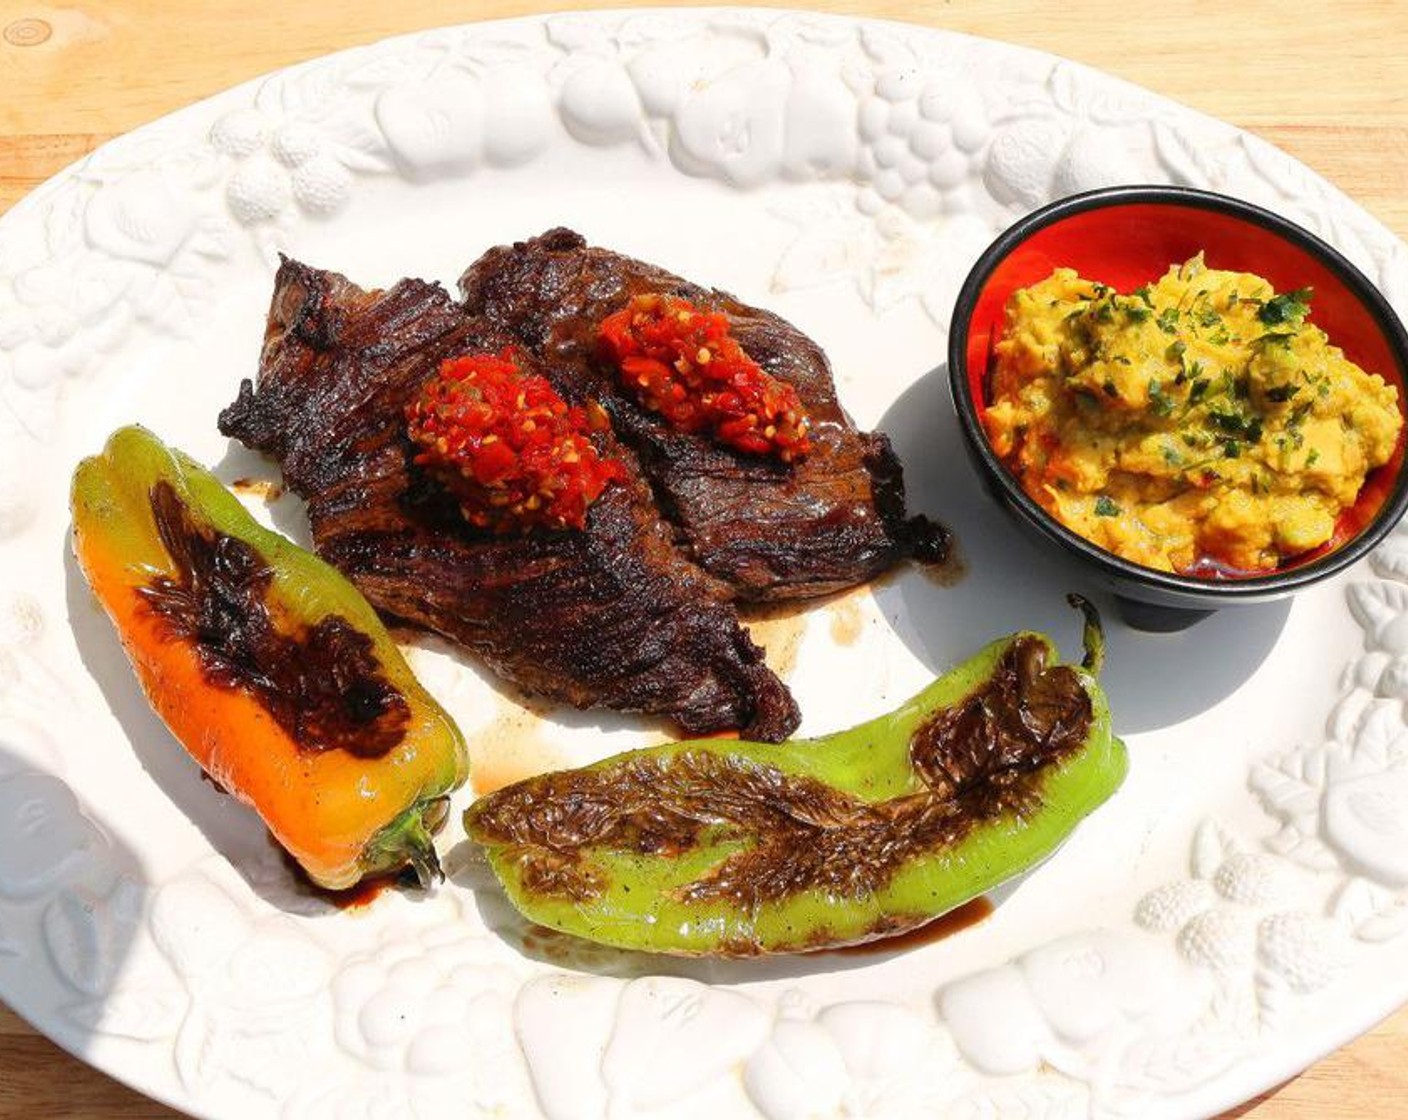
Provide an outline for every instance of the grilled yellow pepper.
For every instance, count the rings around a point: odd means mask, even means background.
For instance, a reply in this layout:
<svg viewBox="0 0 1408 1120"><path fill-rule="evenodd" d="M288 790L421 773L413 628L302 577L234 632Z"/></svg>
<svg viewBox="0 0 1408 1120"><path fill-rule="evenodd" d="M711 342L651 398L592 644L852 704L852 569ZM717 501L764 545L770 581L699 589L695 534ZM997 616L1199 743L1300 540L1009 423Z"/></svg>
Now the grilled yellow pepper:
<svg viewBox="0 0 1408 1120"><path fill-rule="evenodd" d="M410 865L425 885L439 873L431 833L446 814L449 793L468 777L468 757L463 738L445 711L421 688L376 613L350 583L320 559L260 526L213 475L137 426L115 432L102 453L79 464L72 485L74 548L82 570L112 620L150 703L187 750L218 785L252 807L317 885L334 890Z"/></svg>

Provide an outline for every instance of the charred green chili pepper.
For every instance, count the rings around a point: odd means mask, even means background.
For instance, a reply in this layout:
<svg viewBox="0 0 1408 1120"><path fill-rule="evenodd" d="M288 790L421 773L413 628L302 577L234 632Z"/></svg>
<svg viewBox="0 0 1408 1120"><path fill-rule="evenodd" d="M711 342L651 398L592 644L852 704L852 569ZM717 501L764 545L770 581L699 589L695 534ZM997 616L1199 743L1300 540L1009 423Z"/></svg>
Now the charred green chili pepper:
<svg viewBox="0 0 1408 1120"><path fill-rule="evenodd" d="M317 885L345 889L365 877L412 866L425 884L439 873L430 833L447 814L447 794L467 777L468 757L463 738L446 712L421 688L375 611L347 580L320 559L261 526L214 476L140 427L116 431L102 454L82 461L73 477L72 496L75 553L92 588L108 613L151 704L187 750L222 788L254 808Z"/></svg>
<svg viewBox="0 0 1408 1120"><path fill-rule="evenodd" d="M1107 702L1096 681L1104 644L1093 608L1073 595L1072 603L1086 612L1084 665L1061 665L1049 639L1029 631L995 642L887 715L831 736L772 745L722 740L685 741L620 755L588 767L530 778L479 800L465 813L466 830L482 845L514 905L536 923L613 946L675 954L741 956L834 947L901 933L951 910L1045 858L1120 785L1128 766L1124 746L1112 733Z"/></svg>

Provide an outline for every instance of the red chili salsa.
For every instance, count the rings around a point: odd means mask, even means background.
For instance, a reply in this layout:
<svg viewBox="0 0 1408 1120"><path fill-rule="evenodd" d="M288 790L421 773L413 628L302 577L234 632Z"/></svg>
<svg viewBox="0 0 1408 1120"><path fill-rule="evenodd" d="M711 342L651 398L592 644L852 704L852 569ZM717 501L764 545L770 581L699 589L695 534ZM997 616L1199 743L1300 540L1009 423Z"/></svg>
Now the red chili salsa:
<svg viewBox="0 0 1408 1120"><path fill-rule="evenodd" d="M624 467L615 459L603 458L591 441L585 411L569 406L544 377L523 372L511 347L498 354L467 355L446 360L406 410L409 437L420 447L415 462L432 470L458 500L464 517L473 525L503 534L539 526L553 529L584 528L587 510L611 481L625 478Z"/></svg>
<svg viewBox="0 0 1408 1120"><path fill-rule="evenodd" d="M707 433L718 442L748 454L773 455L789 463L805 455L810 447L807 435L810 423L794 387L768 374L746 354L730 332L729 322L723 313L703 311L683 298L654 294L637 295L626 307L606 318L598 328L604 351L616 363L621 381L645 408L655 411L679 431Z"/></svg>

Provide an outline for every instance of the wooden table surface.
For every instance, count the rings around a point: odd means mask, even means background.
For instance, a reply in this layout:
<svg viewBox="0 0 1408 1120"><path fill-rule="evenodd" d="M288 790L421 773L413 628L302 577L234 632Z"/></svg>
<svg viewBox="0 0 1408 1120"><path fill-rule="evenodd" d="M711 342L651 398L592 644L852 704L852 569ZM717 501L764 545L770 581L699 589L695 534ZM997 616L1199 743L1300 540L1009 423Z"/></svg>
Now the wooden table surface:
<svg viewBox="0 0 1408 1120"><path fill-rule="evenodd" d="M1158 7L1128 0L854 0L798 0L793 6L896 19L1003 39L1078 59L1250 130L1287 150L1335 182L1402 237L1408 233L1408 18L1398 0L1235 4L1220 0L1190 0ZM70 0L60 3L0 0L0 213L46 178L103 142L175 108L275 68L389 35L439 25L574 7L629 6L630 0L533 4L527 0L339 0L293 3L286 0ZM1399 1117L1408 1109L1408 1015L1406 1009L1354 1043L1231 1115L1253 1120ZM156 1118L175 1115L67 1056L0 1004L0 1117Z"/></svg>

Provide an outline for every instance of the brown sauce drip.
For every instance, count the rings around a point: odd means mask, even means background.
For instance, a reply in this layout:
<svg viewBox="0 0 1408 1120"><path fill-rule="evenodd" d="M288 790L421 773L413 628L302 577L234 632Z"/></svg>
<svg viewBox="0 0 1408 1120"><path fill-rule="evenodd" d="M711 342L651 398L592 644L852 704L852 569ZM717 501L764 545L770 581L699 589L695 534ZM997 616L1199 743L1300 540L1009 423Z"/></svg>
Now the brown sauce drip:
<svg viewBox="0 0 1408 1120"><path fill-rule="evenodd" d="M158 575L137 593L164 623L172 640L193 642L206 680L214 687L244 691L256 699L299 747L308 752L342 750L361 758L379 758L403 741L411 716L408 702L387 679L374 653L372 639L339 616L328 616L292 635L279 632L268 601L274 571L249 543L197 524L172 486L162 480L151 489L150 501L158 533L176 568L177 576Z"/></svg>
<svg viewBox="0 0 1408 1120"><path fill-rule="evenodd" d="M886 574L869 584L834 593L821 599L738 604L739 613L753 640L764 648L768 665L781 678L788 679L795 669L809 621L819 605L828 617L831 640L839 647L855 645L862 636L865 624L864 601L872 595L872 587L890 577Z"/></svg>
<svg viewBox="0 0 1408 1120"><path fill-rule="evenodd" d="M944 940L980 923L994 912L994 906L986 896L979 896L941 916L902 932L880 936L875 939L833 949L829 951L851 955L903 952Z"/></svg>
<svg viewBox="0 0 1408 1120"><path fill-rule="evenodd" d="M358 910L369 907L384 893L395 890L409 880L414 881L414 873L405 870L366 878L347 888L334 890L318 885L309 877L307 872L287 850L283 848L271 834L268 841L278 852L300 894L319 900L344 911Z"/></svg>
<svg viewBox="0 0 1408 1120"><path fill-rule="evenodd" d="M844 647L854 645L860 640L865 628L865 617L860 595L870 596L869 588L865 588L839 597L829 606L829 631L832 641L838 646Z"/></svg>
<svg viewBox="0 0 1408 1120"><path fill-rule="evenodd" d="M369 907L383 894L396 889L401 882L401 876L393 873L363 880L350 888L337 891L332 891L314 887L316 893L338 909L345 911L357 910Z"/></svg>
<svg viewBox="0 0 1408 1120"><path fill-rule="evenodd" d="M1093 716L1089 696L1070 667L1045 668L1046 646L1030 637L1017 639L982 686L920 727L911 738L910 758L924 790L873 804L810 777L791 775L745 757L688 751L667 759L637 755L609 768L555 773L520 784L476 803L470 827L476 840L512 846L529 890L584 902L605 889L580 859L584 846L668 856L720 841L742 841L746 847L724 858L707 875L679 889L681 901L726 900L747 910L813 889L841 898L861 900L884 888L905 864L958 842L979 824L1008 812L1029 812L1039 804L1041 771L1084 740Z"/></svg>
<svg viewBox="0 0 1408 1120"><path fill-rule="evenodd" d="M543 723L549 708L529 698L515 699L500 695L497 699L498 709L495 718L481 731L470 737L471 784L476 796L484 796L522 780L555 770L565 769L571 765L563 750L547 739L543 732Z"/></svg>
<svg viewBox="0 0 1408 1120"><path fill-rule="evenodd" d="M739 615L753 641L763 647L768 665L776 675L785 680L789 679L796 666L807 624L807 611L810 604L785 601L776 603L751 603L738 605Z"/></svg>

